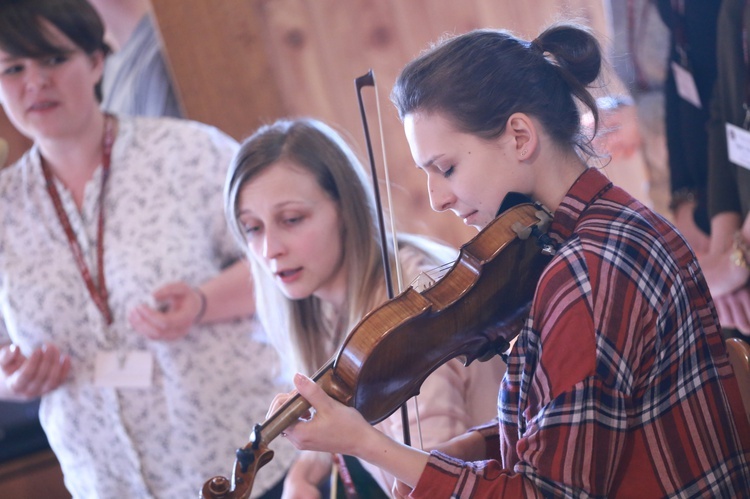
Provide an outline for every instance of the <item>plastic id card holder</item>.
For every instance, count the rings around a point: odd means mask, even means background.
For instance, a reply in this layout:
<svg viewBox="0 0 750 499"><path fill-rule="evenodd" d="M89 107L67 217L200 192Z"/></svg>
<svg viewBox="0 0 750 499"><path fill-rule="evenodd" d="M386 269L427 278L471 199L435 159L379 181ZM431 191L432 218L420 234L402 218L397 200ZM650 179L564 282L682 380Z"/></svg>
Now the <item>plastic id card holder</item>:
<svg viewBox="0 0 750 499"><path fill-rule="evenodd" d="M150 351L130 351L126 352L110 351L99 351L96 356L94 385L99 387L106 388L147 388L152 385L154 360Z"/></svg>
<svg viewBox="0 0 750 499"><path fill-rule="evenodd" d="M679 96L691 104L700 109L702 106L700 98L694 78L691 72L676 62L672 62L672 68L676 86Z"/></svg>
<svg viewBox="0 0 750 499"><path fill-rule="evenodd" d="M750 131L744 129L733 124L727 123L726 128L727 149L729 160L734 163L746 169L750 169Z"/></svg>

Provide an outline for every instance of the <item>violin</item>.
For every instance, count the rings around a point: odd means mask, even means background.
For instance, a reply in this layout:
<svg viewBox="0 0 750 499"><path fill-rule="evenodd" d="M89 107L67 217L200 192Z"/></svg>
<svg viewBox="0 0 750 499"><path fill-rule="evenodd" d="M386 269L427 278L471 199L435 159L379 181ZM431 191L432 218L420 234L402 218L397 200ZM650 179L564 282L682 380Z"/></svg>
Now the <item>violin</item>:
<svg viewBox="0 0 750 499"><path fill-rule="evenodd" d="M368 313L349 333L333 358L313 376L313 380L331 397L358 410L369 423L376 424L389 416L410 398L418 394L423 381L436 369L453 358L461 358L465 366L476 360L486 360L507 350L510 342L518 334L529 311L537 283L553 251L545 233L551 217L532 203L524 203L505 210L471 240L460 248L459 257L445 275L424 291L409 288ZM256 424L246 445L237 451L231 480L222 476L213 477L204 484L200 496L205 499L249 498L255 474L274 457L268 444L306 413L311 406L297 393L261 424Z"/></svg>

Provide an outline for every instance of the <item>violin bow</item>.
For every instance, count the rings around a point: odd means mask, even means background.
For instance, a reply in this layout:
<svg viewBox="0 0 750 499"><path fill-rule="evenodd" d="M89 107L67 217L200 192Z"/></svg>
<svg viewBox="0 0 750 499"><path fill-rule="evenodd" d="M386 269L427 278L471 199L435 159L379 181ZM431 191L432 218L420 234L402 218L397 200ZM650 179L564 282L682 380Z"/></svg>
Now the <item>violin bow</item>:
<svg viewBox="0 0 750 499"><path fill-rule="evenodd" d="M266 445L286 426L309 406L297 395L288 401L262 425L256 425L251 434L250 441L246 446L237 450L235 464L231 480L222 476L213 477L206 482L201 490L201 499L244 499L249 497L257 471L273 457L273 451ZM375 89L377 112L380 129L388 205L393 206L391 195L389 174L385 154L382 123L378 95L373 72L369 69L368 73L355 79L355 83L372 175L382 252L382 258L388 299L392 300L395 295L388 250L384 217L375 162L365 110L361 92L362 87L371 86ZM398 244L395 233L394 209L390 209L390 217L396 273L399 292L403 289L400 263L398 257ZM406 402L401 407L402 424L405 444L411 445L408 414ZM319 377L330 375L331 363L322 368L314 377L316 383ZM419 422L419 415L417 410L417 422Z"/></svg>
<svg viewBox="0 0 750 499"><path fill-rule="evenodd" d="M380 193L379 184L370 135L362 94L362 87L372 86L375 92L376 105L381 141L381 149L383 153L383 162L386 190L389 210L394 258L399 292L403 290L401 268L398 256L398 244L396 236L393 205L390 186L389 171L386 158L381 115L378 94L373 72L371 68L366 74L355 78L355 84L370 166L377 210L378 222L382 251L382 257L388 300L393 299L395 295L392 278L387 248L387 242L383 210ZM405 402L401 407L401 412L403 435L403 440L406 445L411 445L411 439L407 406Z"/></svg>

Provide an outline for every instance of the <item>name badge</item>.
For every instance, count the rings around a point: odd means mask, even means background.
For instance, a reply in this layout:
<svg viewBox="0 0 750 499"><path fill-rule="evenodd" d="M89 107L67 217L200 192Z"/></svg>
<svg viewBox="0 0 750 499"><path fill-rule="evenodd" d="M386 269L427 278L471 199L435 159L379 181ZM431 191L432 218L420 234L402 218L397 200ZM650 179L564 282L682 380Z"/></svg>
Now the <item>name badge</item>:
<svg viewBox="0 0 750 499"><path fill-rule="evenodd" d="M671 65L673 73L675 78L676 88L679 96L691 104L700 109L702 107L700 98L694 78L691 72L676 62L672 62Z"/></svg>
<svg viewBox="0 0 750 499"><path fill-rule="evenodd" d="M94 385L98 387L107 388L146 388L152 386L153 366L153 355L147 351L131 351L127 352L107 351L99 351L96 356Z"/></svg>
<svg viewBox="0 0 750 499"><path fill-rule="evenodd" d="M728 155L730 161L746 169L750 169L750 132L733 124L726 123L726 132Z"/></svg>

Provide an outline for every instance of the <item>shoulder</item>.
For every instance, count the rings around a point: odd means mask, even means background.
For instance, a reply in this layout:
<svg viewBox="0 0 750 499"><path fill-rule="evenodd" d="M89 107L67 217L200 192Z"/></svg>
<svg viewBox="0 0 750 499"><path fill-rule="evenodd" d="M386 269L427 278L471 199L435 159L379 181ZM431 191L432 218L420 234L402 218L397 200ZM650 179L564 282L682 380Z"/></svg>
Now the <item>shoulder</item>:
<svg viewBox="0 0 750 499"><path fill-rule="evenodd" d="M223 186L224 177L238 146L233 139L214 127L191 121L164 117L118 117L118 131L112 154L113 170L117 170L121 176L125 176L140 184L147 178L160 178L197 190L206 188L219 189Z"/></svg>
<svg viewBox="0 0 750 499"><path fill-rule="evenodd" d="M39 166L38 151L37 146L33 147L14 163L0 170L0 232L6 234L14 230L36 224L41 216L33 207L35 201L45 189L45 182ZM0 241L0 253L5 242L1 236Z"/></svg>
<svg viewBox="0 0 750 499"><path fill-rule="evenodd" d="M13 194L18 194L23 183L29 181L29 177L33 174L33 165L38 163L38 149L35 144L30 150L26 151L22 157L12 164L0 169L0 198L6 202Z"/></svg>
<svg viewBox="0 0 750 499"><path fill-rule="evenodd" d="M677 233L665 219L648 208L621 189L614 187L603 196L591 204L583 214L575 230L583 250L595 253L610 259L618 258L633 259L644 261L654 258L661 258L663 265L673 262L671 236Z"/></svg>
<svg viewBox="0 0 750 499"><path fill-rule="evenodd" d="M129 165L136 164L149 168L160 167L167 173L177 168L183 173L190 171L194 173L223 179L226 171L239 146L236 141L215 127L194 121L165 117L120 117L119 122L119 130L113 153L113 161L118 161Z"/></svg>
<svg viewBox="0 0 750 499"><path fill-rule="evenodd" d="M170 117L139 117L118 116L120 131L117 137L131 137L137 140L155 144L179 143L194 149L198 146L210 145L221 148L225 148L235 151L239 146L236 140L214 126L195 121Z"/></svg>
<svg viewBox="0 0 750 499"><path fill-rule="evenodd" d="M568 278L574 280L578 288L596 296L603 292L610 293L613 286L624 292L626 287L638 282L638 289L643 293L658 294L669 288L680 271L680 263L690 259L690 249L681 237L667 221L621 190L615 189L593 202L583 213L576 226L572 237L561 246L551 264L544 273L547 280Z"/></svg>

